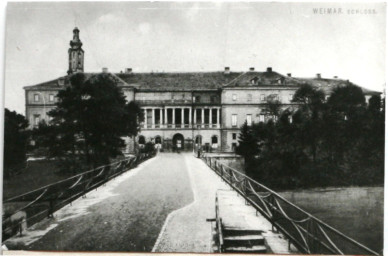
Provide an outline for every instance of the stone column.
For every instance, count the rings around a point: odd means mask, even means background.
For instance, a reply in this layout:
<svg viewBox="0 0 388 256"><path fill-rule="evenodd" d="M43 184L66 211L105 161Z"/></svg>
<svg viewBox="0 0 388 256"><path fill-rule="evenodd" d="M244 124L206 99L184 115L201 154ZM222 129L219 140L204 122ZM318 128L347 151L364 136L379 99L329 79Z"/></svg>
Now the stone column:
<svg viewBox="0 0 388 256"><path fill-rule="evenodd" d="M211 129L212 125L212 108L209 108L209 126Z"/></svg>
<svg viewBox="0 0 388 256"><path fill-rule="evenodd" d="M181 127L184 127L184 112L185 108L181 108Z"/></svg>
<svg viewBox="0 0 388 256"><path fill-rule="evenodd" d="M165 115L164 116L164 123L167 128L168 120L168 116L167 115L168 111L166 110L168 110L165 106L164 111Z"/></svg>
<svg viewBox="0 0 388 256"><path fill-rule="evenodd" d="M192 108L189 108L189 127L191 127L192 121Z"/></svg>
<svg viewBox="0 0 388 256"><path fill-rule="evenodd" d="M201 127L204 127L204 122L205 124L204 119L204 108L202 108L201 111L201 120L202 122Z"/></svg>
<svg viewBox="0 0 388 256"><path fill-rule="evenodd" d="M193 124L196 125L197 119L197 109L196 108L192 110L194 110L194 119Z"/></svg>
<svg viewBox="0 0 388 256"><path fill-rule="evenodd" d="M175 108L172 108L172 126L174 129L175 125Z"/></svg>
<svg viewBox="0 0 388 256"><path fill-rule="evenodd" d="M163 121L162 114L162 110L160 107L159 111L160 119L159 117L160 121L159 119L160 128L162 128Z"/></svg>
<svg viewBox="0 0 388 256"><path fill-rule="evenodd" d="M152 108L152 128L155 128L155 110L156 109Z"/></svg>

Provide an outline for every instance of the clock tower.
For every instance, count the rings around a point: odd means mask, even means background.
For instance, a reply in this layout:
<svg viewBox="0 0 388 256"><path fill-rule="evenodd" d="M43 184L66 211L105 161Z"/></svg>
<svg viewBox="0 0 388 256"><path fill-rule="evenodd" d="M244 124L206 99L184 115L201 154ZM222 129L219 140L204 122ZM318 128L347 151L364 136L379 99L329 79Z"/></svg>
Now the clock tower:
<svg viewBox="0 0 388 256"><path fill-rule="evenodd" d="M68 51L69 57L69 69L67 73L70 75L71 74L84 71L84 52L82 48L82 43L80 39L79 38L79 30L76 26L73 31L73 38L70 42L70 47Z"/></svg>

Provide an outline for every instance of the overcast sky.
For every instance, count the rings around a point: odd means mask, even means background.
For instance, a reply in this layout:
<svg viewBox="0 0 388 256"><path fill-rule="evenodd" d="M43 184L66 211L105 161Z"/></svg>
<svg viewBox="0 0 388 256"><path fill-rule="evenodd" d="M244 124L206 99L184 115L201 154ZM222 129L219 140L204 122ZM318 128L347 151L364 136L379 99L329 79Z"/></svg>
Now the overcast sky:
<svg viewBox="0 0 388 256"><path fill-rule="evenodd" d="M59 3L9 3L6 16L5 107L24 114L24 95L23 86L32 85L50 80L65 75L68 67L68 50L73 28L77 26L80 30L80 35L85 53L85 72L100 71L102 67L108 67L110 72L118 72L130 67L136 72L163 71L221 71L227 65L234 71L245 71L252 67L258 70L263 70L267 67L284 74L289 73L301 77L312 77L319 73L324 77L338 76L352 81L366 88L382 91L385 84L385 34L386 4L322 3L165 3L107 3L77 2ZM341 8L342 14L314 14L313 8ZM348 14L349 10L363 10L370 9L373 14Z"/></svg>

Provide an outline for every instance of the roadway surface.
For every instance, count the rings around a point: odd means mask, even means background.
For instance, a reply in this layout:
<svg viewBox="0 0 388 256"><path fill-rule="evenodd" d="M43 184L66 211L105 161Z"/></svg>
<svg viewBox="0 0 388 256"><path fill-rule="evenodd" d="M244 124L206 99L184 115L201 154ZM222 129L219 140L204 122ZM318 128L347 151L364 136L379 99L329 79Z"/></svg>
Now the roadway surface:
<svg viewBox="0 0 388 256"><path fill-rule="evenodd" d="M220 189L229 189L226 184L200 160L196 158L191 154L162 153L135 168L125 173L95 190L88 193L85 198L80 198L55 213L54 219L48 219L30 228L24 236L12 238L4 243L11 250L76 251L117 251L145 252L149 251L162 252L211 252L211 227L205 218L214 218L215 190Z"/></svg>

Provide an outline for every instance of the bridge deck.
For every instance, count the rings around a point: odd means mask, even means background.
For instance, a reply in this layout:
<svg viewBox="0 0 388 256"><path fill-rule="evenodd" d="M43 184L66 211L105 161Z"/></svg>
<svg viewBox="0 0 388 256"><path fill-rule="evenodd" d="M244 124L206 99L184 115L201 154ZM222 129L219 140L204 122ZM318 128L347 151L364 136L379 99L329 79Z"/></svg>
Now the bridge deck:
<svg viewBox="0 0 388 256"><path fill-rule="evenodd" d="M10 249L66 251L151 251L161 229L169 213L186 205L193 201L190 181L187 170L184 156L175 154L161 154L108 182L103 186L86 194L86 198L80 198L55 213L53 219L48 219L31 227L22 237L16 237L5 242L6 246Z"/></svg>
<svg viewBox="0 0 388 256"><path fill-rule="evenodd" d="M217 193L218 200L219 216L222 220L223 229L230 231L238 231L242 233L245 231L260 231L262 236L264 237L268 253L283 254L297 253L295 246L288 247L288 241L281 234L273 232L271 223L252 207L245 203L245 199L234 191L226 190L218 190Z"/></svg>
<svg viewBox="0 0 388 256"><path fill-rule="evenodd" d="M4 242L10 250L73 251L117 251L138 252L145 251L166 252L212 252L212 226L206 219L215 217L215 196L218 189L227 190L231 188L225 183L201 160L196 158L191 154L161 153L130 171L125 173L95 190L88 193L85 198L80 198L55 213L53 219L48 219L31 227L22 237L15 237Z"/></svg>

